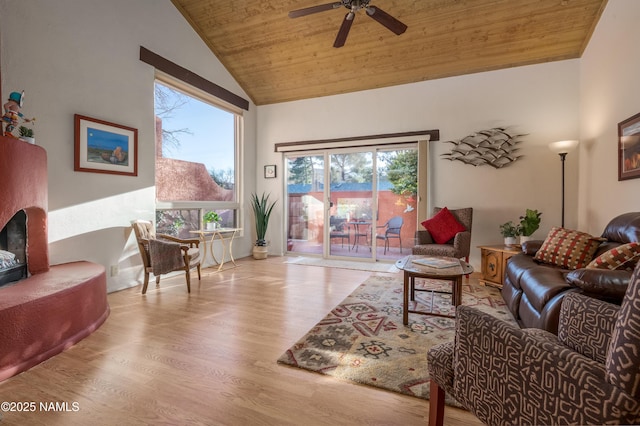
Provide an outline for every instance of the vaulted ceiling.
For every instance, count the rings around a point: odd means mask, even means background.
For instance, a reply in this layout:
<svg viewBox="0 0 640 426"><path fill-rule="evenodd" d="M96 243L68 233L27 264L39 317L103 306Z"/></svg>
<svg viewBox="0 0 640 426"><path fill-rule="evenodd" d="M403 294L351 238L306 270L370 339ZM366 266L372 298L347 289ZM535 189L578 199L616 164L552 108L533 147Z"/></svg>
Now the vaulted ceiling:
<svg viewBox="0 0 640 426"><path fill-rule="evenodd" d="M580 57L608 0L370 0L370 6L376 6L407 25L409 29L397 36L361 10L357 12L345 45L339 49L332 46L348 9L341 7L293 19L288 16L289 11L330 3L326 0L172 0L173 3L256 104L261 105L358 91L518 66Z"/></svg>

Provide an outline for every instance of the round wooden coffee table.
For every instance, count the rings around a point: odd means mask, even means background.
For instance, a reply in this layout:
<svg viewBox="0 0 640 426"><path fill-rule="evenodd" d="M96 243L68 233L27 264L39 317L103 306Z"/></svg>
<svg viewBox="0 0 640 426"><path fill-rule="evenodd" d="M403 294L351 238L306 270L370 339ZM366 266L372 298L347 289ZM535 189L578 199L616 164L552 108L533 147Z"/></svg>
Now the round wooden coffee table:
<svg viewBox="0 0 640 426"><path fill-rule="evenodd" d="M462 282L462 276L473 273L473 267L467 263L459 259L447 257L423 256L419 255L409 255L397 261L395 265L397 268L404 271L403 312L403 324L408 325L408 313L415 313L454 318L456 315L450 315L409 309L409 300L415 301L415 291L429 291L437 293L441 291L418 289L415 288L415 278L435 279L449 281L452 283L452 303L455 308L461 304Z"/></svg>

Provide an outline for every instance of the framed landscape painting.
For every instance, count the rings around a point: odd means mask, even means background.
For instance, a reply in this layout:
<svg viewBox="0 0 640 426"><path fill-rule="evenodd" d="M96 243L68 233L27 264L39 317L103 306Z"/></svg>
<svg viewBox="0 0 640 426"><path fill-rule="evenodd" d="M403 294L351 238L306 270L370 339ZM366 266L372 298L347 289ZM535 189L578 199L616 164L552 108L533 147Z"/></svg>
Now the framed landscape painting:
<svg viewBox="0 0 640 426"><path fill-rule="evenodd" d="M619 174L618 181L640 177L640 113L639 113L619 123L618 126L619 141L618 148L618 164Z"/></svg>
<svg viewBox="0 0 640 426"><path fill-rule="evenodd" d="M75 139L74 170L77 171L137 176L137 129L97 119L75 114Z"/></svg>

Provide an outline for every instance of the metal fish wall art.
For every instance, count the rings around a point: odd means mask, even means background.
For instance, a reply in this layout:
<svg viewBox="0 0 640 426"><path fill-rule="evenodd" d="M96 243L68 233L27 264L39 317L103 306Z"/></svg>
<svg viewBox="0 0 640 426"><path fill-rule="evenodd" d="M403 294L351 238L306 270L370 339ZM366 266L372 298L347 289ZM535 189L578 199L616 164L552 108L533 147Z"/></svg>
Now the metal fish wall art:
<svg viewBox="0 0 640 426"><path fill-rule="evenodd" d="M457 161L475 166L479 166L488 165L497 169L504 167L523 157L524 156L516 153L521 149L517 145L523 141L519 139L527 134L515 134L502 127L498 127L477 132L455 141L444 141L454 145L450 152L441 154L442 158L451 161Z"/></svg>

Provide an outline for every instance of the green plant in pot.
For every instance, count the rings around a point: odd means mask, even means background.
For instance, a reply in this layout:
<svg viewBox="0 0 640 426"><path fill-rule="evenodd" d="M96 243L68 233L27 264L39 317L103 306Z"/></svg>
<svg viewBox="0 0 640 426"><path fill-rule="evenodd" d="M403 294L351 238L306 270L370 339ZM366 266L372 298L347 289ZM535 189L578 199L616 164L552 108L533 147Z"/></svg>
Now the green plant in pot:
<svg viewBox="0 0 640 426"><path fill-rule="evenodd" d="M211 230L216 229L221 219L217 212L213 211L209 211L203 216L203 220L205 224L207 230Z"/></svg>
<svg viewBox="0 0 640 426"><path fill-rule="evenodd" d="M25 126L21 126L20 125L19 130L20 139L26 142L33 144L35 144L34 132L33 129L29 128Z"/></svg>
<svg viewBox="0 0 640 426"><path fill-rule="evenodd" d="M256 193L251 194L251 202L254 214L257 239L253 251L253 255L255 259L266 259L268 251L267 246L267 242L265 239L270 217L276 202L277 201L269 201L270 194L263 194L259 197Z"/></svg>
<svg viewBox="0 0 640 426"><path fill-rule="evenodd" d="M540 217L542 213L535 210L530 209L526 209L526 212L524 216L520 216L521 242L528 240L535 231L539 228L541 221Z"/></svg>
<svg viewBox="0 0 640 426"><path fill-rule="evenodd" d="M504 238L504 242L505 246L515 246L517 241L517 237L520 235L521 231L520 225L515 224L512 220L499 226L500 232Z"/></svg>

